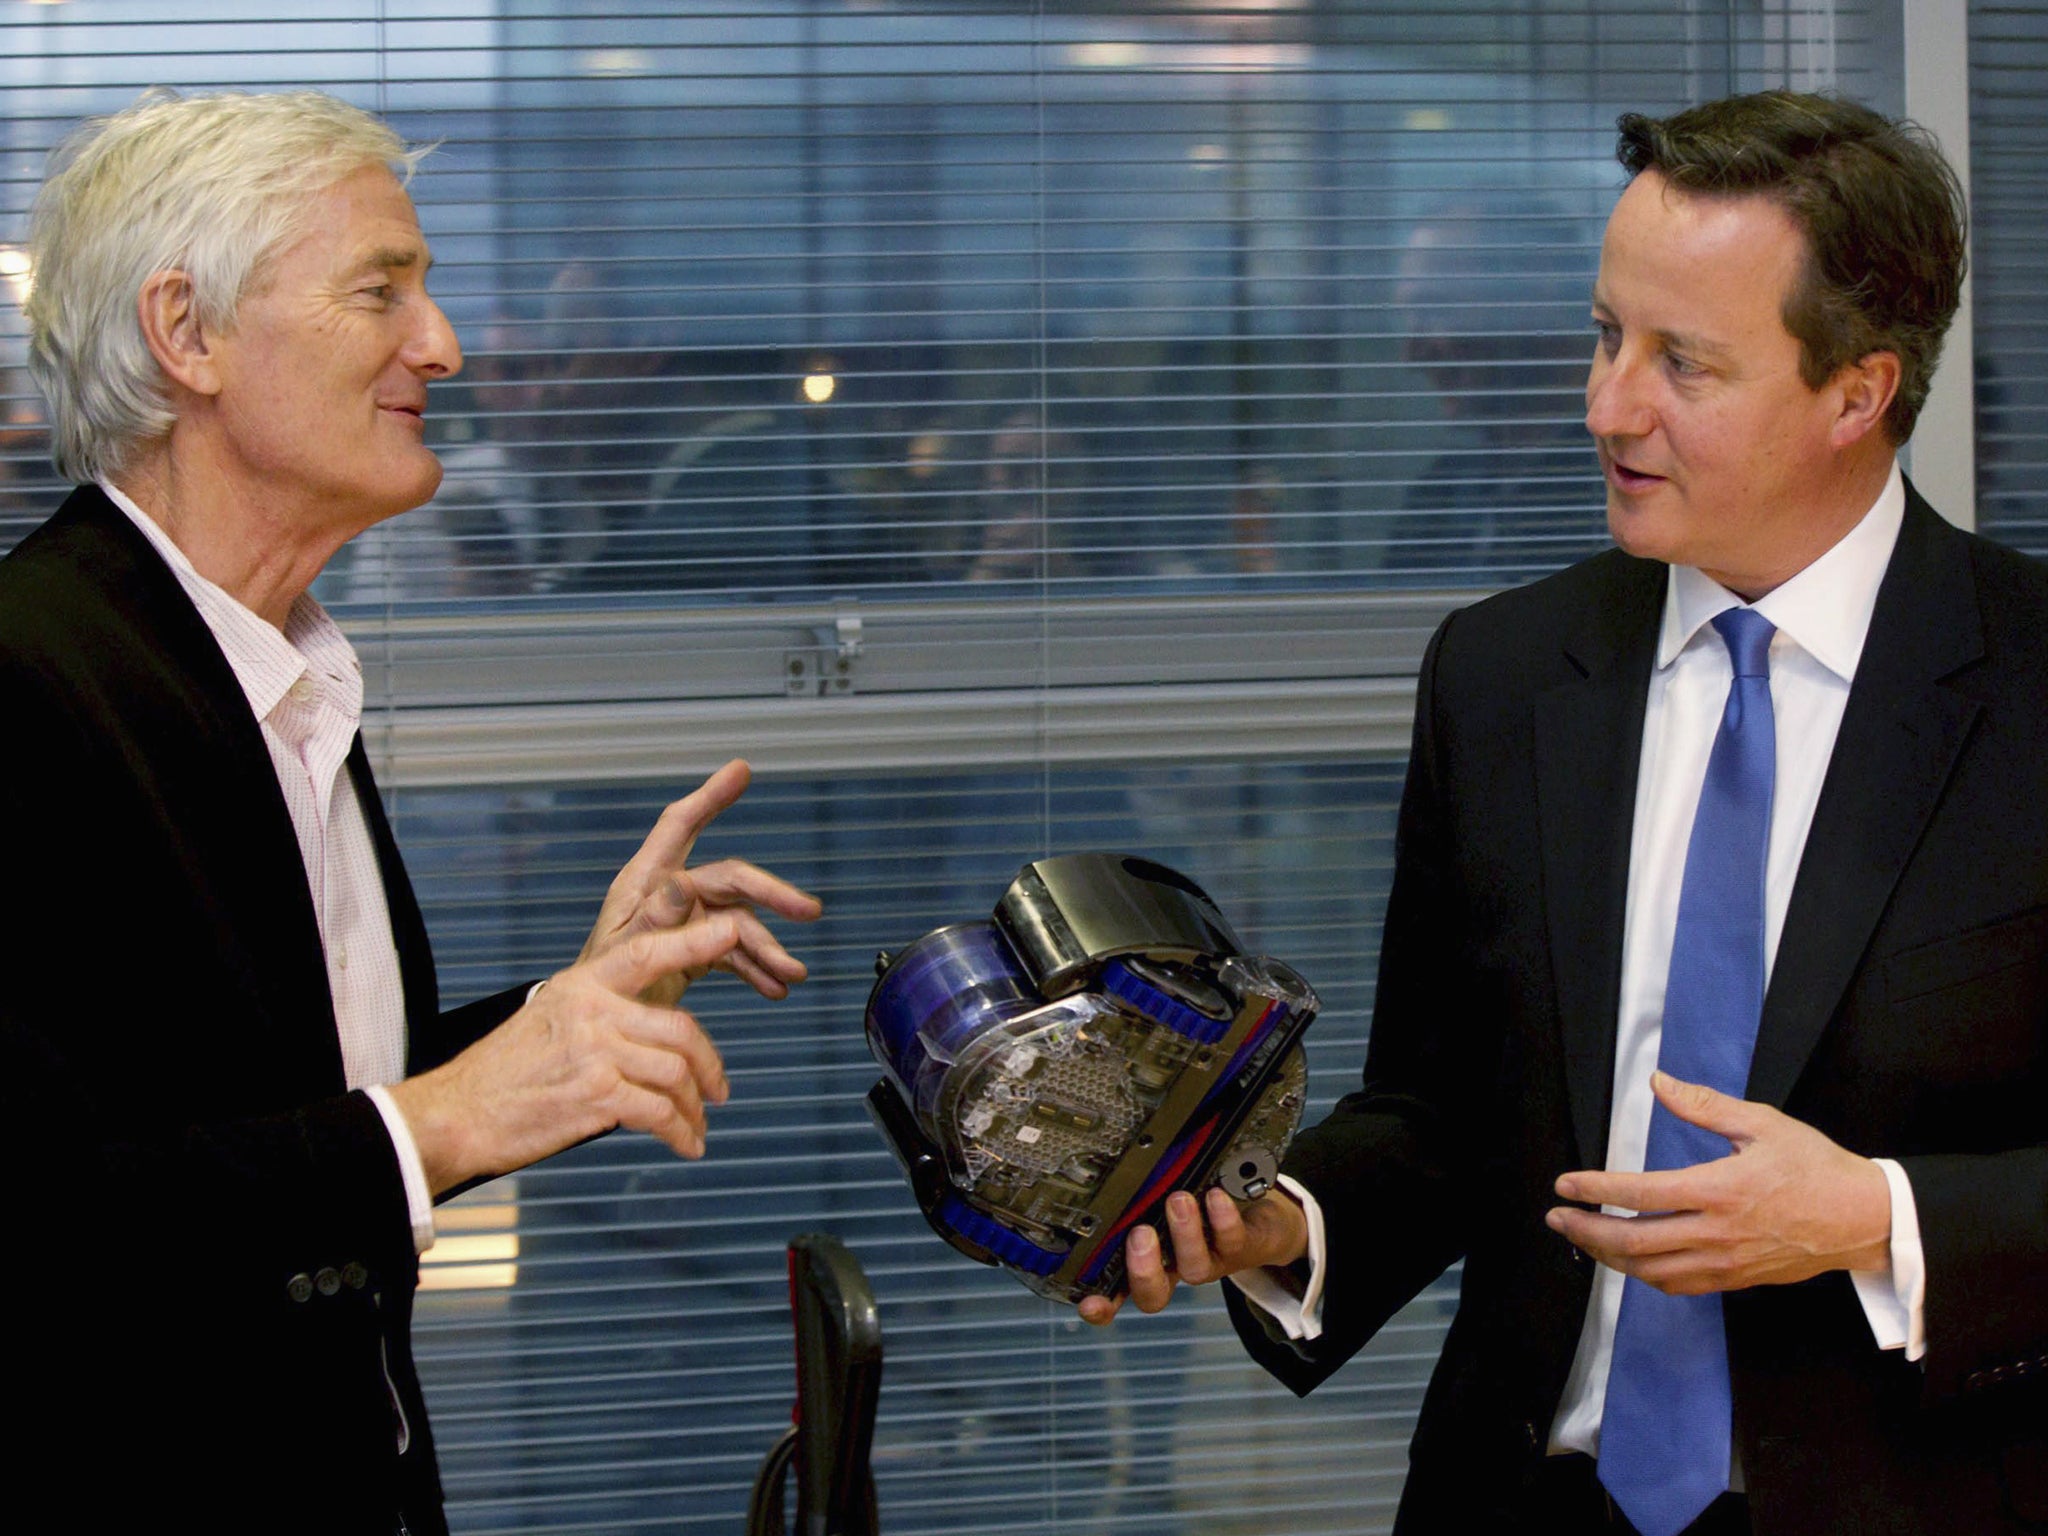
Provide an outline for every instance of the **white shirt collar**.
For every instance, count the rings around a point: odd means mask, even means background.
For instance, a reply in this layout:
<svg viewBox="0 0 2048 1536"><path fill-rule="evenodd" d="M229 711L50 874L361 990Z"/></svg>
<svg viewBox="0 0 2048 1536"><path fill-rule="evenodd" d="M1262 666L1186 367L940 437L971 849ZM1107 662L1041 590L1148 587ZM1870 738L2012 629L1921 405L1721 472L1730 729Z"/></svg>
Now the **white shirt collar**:
<svg viewBox="0 0 2048 1536"><path fill-rule="evenodd" d="M1756 610L1846 684L1853 681L1879 590L1903 522L1905 503L1903 479L1896 460L1874 505L1843 538L1810 565L1757 601ZM1669 573L1657 662L1659 669L1667 668L1717 614L1742 604L1742 599L1694 567L1672 566Z"/></svg>
<svg viewBox="0 0 2048 1536"><path fill-rule="evenodd" d="M354 719L360 716L362 693L360 665L351 644L317 600L304 593L295 600L283 633L201 572L161 526L116 486L102 479L99 487L139 530L174 574L220 645L257 719L266 721L303 677L327 685L329 702Z"/></svg>

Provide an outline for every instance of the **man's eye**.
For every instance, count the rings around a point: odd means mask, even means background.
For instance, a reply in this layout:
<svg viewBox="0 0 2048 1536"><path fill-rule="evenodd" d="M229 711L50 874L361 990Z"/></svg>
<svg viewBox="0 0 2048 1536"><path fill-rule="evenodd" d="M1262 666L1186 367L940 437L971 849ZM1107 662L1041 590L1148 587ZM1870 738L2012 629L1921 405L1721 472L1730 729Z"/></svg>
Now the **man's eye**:
<svg viewBox="0 0 2048 1536"><path fill-rule="evenodd" d="M1701 366L1683 355L1674 353L1667 353L1666 357L1668 366L1675 376L1687 378L1698 376L1706 372Z"/></svg>
<svg viewBox="0 0 2048 1536"><path fill-rule="evenodd" d="M1594 321L1599 348L1605 353L1611 356L1618 349L1620 338L1619 327L1609 322Z"/></svg>

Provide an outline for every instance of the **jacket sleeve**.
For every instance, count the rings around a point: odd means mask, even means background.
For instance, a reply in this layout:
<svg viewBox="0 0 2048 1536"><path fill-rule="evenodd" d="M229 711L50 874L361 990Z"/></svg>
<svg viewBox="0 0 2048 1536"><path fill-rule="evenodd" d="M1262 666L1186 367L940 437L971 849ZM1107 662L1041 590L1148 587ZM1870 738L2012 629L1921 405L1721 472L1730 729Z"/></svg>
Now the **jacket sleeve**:
<svg viewBox="0 0 2048 1536"><path fill-rule="evenodd" d="M1476 1142L1465 1121L1474 1095L1461 1090L1474 1059L1473 1030L1485 1028L1486 1012L1462 992L1471 968L1461 963L1466 921L1451 831L1435 707L1440 658L1455 615L1433 637L1420 670L1412 747L1397 826L1394 875L1385 924L1363 1084L1291 1147L1283 1169L1311 1192L1325 1211L1328 1248L1322 1338L1306 1344L1278 1337L1234 1288L1225 1287L1234 1323L1253 1357L1296 1393L1306 1393L1345 1363L1372 1335L1465 1251L1463 1186Z"/></svg>

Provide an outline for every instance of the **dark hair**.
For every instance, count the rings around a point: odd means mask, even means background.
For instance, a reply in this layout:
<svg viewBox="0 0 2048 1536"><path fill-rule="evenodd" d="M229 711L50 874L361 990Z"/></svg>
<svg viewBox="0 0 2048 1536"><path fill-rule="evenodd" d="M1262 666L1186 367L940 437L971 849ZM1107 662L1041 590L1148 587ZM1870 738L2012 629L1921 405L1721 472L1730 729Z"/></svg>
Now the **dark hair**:
<svg viewBox="0 0 2048 1536"><path fill-rule="evenodd" d="M1806 262L1783 306L1785 328L1801 343L1801 377L1817 390L1842 367L1877 351L1893 351L1902 365L1898 392L1885 417L1886 434L1895 445L1906 442L1923 405L1966 270L1966 201L1959 180L1925 131L1841 98L1774 91L1709 102L1661 120L1630 113L1618 119L1617 157L1632 177L1652 168L1679 190L1698 196L1768 196L1787 212L1806 238Z"/></svg>

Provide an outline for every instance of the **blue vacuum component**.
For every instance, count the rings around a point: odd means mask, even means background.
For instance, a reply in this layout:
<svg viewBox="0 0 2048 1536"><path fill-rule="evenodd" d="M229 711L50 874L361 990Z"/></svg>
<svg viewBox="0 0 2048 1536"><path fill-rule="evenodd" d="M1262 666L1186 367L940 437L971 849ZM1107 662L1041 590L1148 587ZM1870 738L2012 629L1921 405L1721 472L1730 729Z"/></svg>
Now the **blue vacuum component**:
<svg viewBox="0 0 2048 1536"><path fill-rule="evenodd" d="M1100 978L1101 989L1128 1003L1139 1013L1164 1025L1198 1044L1210 1045L1221 1039L1229 1028L1231 1020L1227 1013L1212 1017L1139 972L1141 962L1121 957L1104 965Z"/></svg>
<svg viewBox="0 0 2048 1536"><path fill-rule="evenodd" d="M1045 1002L1017 963L993 922L955 924L930 933L897 955L871 996L867 1012L870 1049L921 1117L929 1117L946 1073L964 1049L992 1025L1043 1007Z"/></svg>
<svg viewBox="0 0 2048 1536"><path fill-rule="evenodd" d="M1064 1254L1040 1248L969 1205L956 1193L943 1197L937 1216L958 1236L985 1249L1002 1263L1035 1276L1048 1275L1060 1267Z"/></svg>
<svg viewBox="0 0 2048 1536"><path fill-rule="evenodd" d="M1312 989L1280 962L1247 954L1209 898L1181 874L1146 859L1089 853L1028 864L998 902L992 920L945 926L879 961L865 1021L868 1044L886 1074L867 1096L871 1112L911 1179L919 1206L937 1233L968 1256L1008 1268L1039 1294L1065 1301L1122 1290L1122 1241L1135 1222L1152 1220L1171 1191L1220 1185L1242 1200L1268 1189L1305 1102L1305 1066L1298 1042L1318 1006Z"/></svg>

